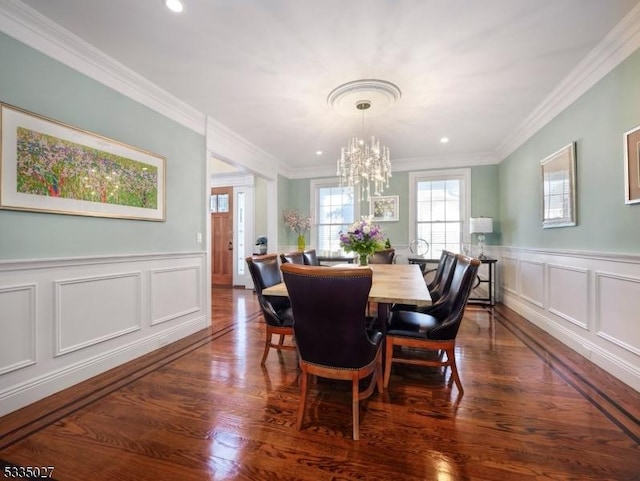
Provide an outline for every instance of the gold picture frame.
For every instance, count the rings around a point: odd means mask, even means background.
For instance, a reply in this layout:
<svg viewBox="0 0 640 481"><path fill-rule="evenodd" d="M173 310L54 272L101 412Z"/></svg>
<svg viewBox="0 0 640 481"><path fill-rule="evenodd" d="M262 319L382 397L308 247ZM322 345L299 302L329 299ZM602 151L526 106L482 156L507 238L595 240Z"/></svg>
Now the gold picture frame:
<svg viewBox="0 0 640 481"><path fill-rule="evenodd" d="M157 221L165 221L165 181L166 159L158 155L45 117L1 102L0 107L0 208L4 209L74 215Z"/></svg>
<svg viewBox="0 0 640 481"><path fill-rule="evenodd" d="M541 161L542 227L549 228L575 226L577 222L576 217L576 166L575 143L572 142Z"/></svg>
<svg viewBox="0 0 640 481"><path fill-rule="evenodd" d="M640 126L624 133L624 138L625 162L624 168L625 176L625 204L633 204L640 203Z"/></svg>

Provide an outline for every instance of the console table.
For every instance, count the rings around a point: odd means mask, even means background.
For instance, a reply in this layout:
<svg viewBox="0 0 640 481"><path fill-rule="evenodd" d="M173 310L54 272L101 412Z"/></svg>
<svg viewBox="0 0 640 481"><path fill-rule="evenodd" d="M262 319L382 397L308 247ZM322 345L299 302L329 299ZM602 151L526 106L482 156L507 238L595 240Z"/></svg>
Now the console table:
<svg viewBox="0 0 640 481"><path fill-rule="evenodd" d="M496 277L495 272L497 261L497 259L485 258L479 260L483 263L479 267L476 282L475 283L468 302L472 304L482 304L491 306L495 306L496 288L495 281ZM486 296L474 296L474 290L484 284L486 284L487 292Z"/></svg>
<svg viewBox="0 0 640 481"><path fill-rule="evenodd" d="M487 258L479 259L482 263L478 271L477 278L470 297L468 303L473 304L479 304L491 306L495 306L496 292L496 275L495 271L496 267L497 259ZM407 258L410 264L419 264L423 276L436 269L440 259L433 259L416 256L412 256ZM483 287L486 283L487 295L474 295L474 291L479 287Z"/></svg>
<svg viewBox="0 0 640 481"><path fill-rule="evenodd" d="M355 260L353 256L348 257L344 256L339 257L335 256L324 256L318 255L317 257L318 261L322 262L343 263L351 263Z"/></svg>

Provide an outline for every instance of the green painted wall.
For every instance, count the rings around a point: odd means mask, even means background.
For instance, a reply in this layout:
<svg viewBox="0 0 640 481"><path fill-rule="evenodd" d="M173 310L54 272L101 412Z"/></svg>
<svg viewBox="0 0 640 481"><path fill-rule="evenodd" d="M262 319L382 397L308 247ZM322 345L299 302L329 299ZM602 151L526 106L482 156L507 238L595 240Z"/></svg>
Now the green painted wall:
<svg viewBox="0 0 640 481"><path fill-rule="evenodd" d="M1 101L166 157L166 222L139 221L0 210L0 259L19 259L135 253L189 251L205 249L205 245L196 243L196 234L205 230L205 211L203 178L205 170L205 138L192 131L5 35L0 33L0 83Z"/></svg>
<svg viewBox="0 0 640 481"><path fill-rule="evenodd" d="M501 244L501 234L502 230L501 223L499 216L498 193L499 189L498 172L498 165L492 165L488 166L480 166L471 168L471 217L492 217L494 220L494 233L486 235L485 243L489 245L497 245ZM474 237L474 244L476 240Z"/></svg>
<svg viewBox="0 0 640 481"><path fill-rule="evenodd" d="M499 213L498 204L498 166L493 165L489 166L479 166L471 168L471 193L472 215L495 217L496 234L487 235L486 244L498 244L500 239L500 223L497 217ZM389 188L384 190L384 195L399 195L400 220L396 222L385 222L380 224L393 245L408 245L410 241L408 237L409 227L408 222L409 200L409 172L394 172L390 182ZM289 197L281 197L283 208L297 208L304 212L310 212L310 179L289 180ZM288 231L280 220L281 233L285 235L284 239L290 244L295 244L295 235ZM365 201L361 203L361 215L369 215L369 202Z"/></svg>
<svg viewBox="0 0 640 481"><path fill-rule="evenodd" d="M498 166L500 219L503 244L509 246L628 253L640 253L640 204L624 205L624 164L623 133L640 124L640 91L637 86L640 75L640 51L636 51ZM576 142L577 170L577 227L541 229L541 212L540 161L570 142Z"/></svg>
<svg viewBox="0 0 640 481"><path fill-rule="evenodd" d="M254 220L255 238L262 236L267 236L268 231L267 224L267 181L260 177L256 177L255 181L254 216Z"/></svg>
<svg viewBox="0 0 640 481"><path fill-rule="evenodd" d="M292 181L278 174L277 190L278 202L277 218L278 220L278 242L280 245L284 245L288 244L289 231L284 223L283 216L283 211L295 207L302 208L302 206L295 206L294 204L290 204L289 198L290 192L290 188ZM270 252L275 252L278 246L274 245L270 248Z"/></svg>

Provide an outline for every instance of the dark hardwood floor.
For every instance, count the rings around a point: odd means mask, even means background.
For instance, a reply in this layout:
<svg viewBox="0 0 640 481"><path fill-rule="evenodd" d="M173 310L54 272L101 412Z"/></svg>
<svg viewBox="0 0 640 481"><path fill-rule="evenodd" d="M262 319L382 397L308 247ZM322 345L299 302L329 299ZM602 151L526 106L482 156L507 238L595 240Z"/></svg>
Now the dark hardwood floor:
<svg viewBox="0 0 640 481"><path fill-rule="evenodd" d="M295 430L299 394L295 351L270 352L265 368L259 367L265 329L252 291L213 289L213 327L0 419L0 459L18 466L54 466L53 477L59 481L141 480L438 480L521 480L640 480L640 395L530 324L504 306L468 308L457 341L457 360L466 395L457 399L457 389L446 387L450 371L395 365L388 390L361 403L360 442L351 440L350 386L321 380L310 389L303 431Z"/></svg>

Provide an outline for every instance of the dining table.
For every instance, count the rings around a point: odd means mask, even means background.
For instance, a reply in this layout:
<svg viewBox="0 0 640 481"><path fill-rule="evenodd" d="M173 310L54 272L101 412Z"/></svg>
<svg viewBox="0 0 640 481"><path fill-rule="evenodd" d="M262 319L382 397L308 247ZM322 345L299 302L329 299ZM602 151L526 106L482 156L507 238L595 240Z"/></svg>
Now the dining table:
<svg viewBox="0 0 640 481"><path fill-rule="evenodd" d="M370 264L364 267L354 264L337 264L328 268L340 267L356 269L369 267L372 271L372 286L369 293L368 301L377 303L377 323L382 332L386 335L387 323L392 304L404 304L420 306L427 306L433 303L419 266L415 264ZM262 290L262 294L270 296L288 296L286 285L282 282Z"/></svg>

